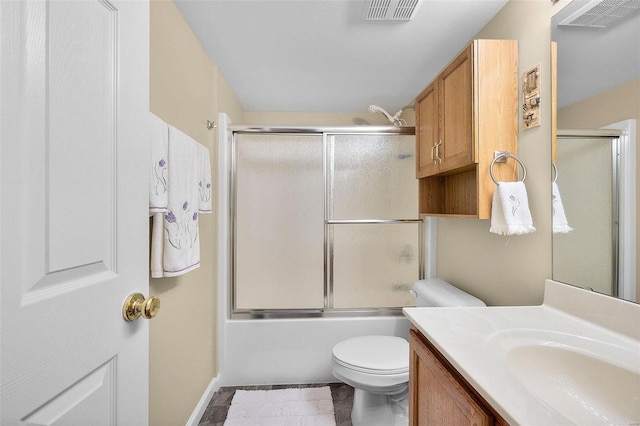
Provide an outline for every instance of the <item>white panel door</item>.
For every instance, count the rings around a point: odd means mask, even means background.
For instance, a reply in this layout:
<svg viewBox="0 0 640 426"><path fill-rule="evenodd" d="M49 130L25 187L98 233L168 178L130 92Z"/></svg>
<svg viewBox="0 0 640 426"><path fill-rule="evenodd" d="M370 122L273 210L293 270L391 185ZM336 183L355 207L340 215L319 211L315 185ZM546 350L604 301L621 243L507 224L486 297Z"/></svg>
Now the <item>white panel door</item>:
<svg viewBox="0 0 640 426"><path fill-rule="evenodd" d="M144 425L148 423L148 321L124 322L121 305L130 292L148 293L148 185L147 166L149 2L109 0L29 1L0 1L0 277L0 374L0 425L101 424Z"/></svg>

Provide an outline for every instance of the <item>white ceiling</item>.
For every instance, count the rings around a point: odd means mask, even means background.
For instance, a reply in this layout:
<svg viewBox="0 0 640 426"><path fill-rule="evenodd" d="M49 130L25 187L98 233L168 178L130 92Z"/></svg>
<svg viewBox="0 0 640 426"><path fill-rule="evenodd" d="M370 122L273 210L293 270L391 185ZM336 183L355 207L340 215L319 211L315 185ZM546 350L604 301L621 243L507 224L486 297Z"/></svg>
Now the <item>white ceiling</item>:
<svg viewBox="0 0 640 426"><path fill-rule="evenodd" d="M558 94L558 107L561 108L633 80L640 77L640 12L625 18L615 25L608 28L592 28L557 26L563 19L589 4L590 0L574 0L551 19L552 39L558 43Z"/></svg>
<svg viewBox="0 0 640 426"><path fill-rule="evenodd" d="M411 22L361 21L364 0L175 0L176 4L211 59L219 68L246 111L329 112L365 112L371 103L393 112L412 102L414 98L509 0L422 0Z"/></svg>

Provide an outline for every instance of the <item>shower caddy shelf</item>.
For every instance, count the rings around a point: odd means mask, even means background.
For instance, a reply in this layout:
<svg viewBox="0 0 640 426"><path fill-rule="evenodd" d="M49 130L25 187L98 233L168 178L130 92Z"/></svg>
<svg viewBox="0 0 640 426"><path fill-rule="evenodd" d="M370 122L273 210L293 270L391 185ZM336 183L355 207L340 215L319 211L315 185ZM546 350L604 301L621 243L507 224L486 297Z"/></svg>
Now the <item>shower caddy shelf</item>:
<svg viewBox="0 0 640 426"><path fill-rule="evenodd" d="M416 176L419 180L419 212L421 216L450 216L486 219L490 217L492 195L495 186L491 179L489 166L493 160L495 151L507 151L517 156L518 122L518 45L516 40L474 40L423 90L416 100ZM501 181L513 181L517 179L517 166L512 162L499 164L496 168Z"/></svg>

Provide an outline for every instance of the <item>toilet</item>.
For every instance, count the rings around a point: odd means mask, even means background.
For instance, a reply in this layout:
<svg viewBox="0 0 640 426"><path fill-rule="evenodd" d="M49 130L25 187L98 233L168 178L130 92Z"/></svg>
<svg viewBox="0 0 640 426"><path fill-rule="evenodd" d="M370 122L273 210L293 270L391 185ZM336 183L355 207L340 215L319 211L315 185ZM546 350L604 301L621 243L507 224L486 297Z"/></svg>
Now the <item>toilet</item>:
<svg viewBox="0 0 640 426"><path fill-rule="evenodd" d="M347 339L336 344L332 352L333 376L355 389L351 417L353 426L407 426L408 420L409 343L406 339L394 336L374 335L366 335ZM482 301L442 280L436 278L416 281L411 292L416 298L416 307L474 307L486 306Z"/></svg>

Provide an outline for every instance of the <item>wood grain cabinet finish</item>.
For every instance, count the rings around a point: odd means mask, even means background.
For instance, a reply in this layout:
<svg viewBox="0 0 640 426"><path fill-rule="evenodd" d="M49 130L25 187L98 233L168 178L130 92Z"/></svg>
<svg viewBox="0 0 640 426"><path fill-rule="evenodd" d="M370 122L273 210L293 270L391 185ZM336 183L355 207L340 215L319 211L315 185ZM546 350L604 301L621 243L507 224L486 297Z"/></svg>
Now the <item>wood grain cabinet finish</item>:
<svg viewBox="0 0 640 426"><path fill-rule="evenodd" d="M433 346L421 333L412 329L410 335L410 347L409 420L410 426L428 426L432 425L445 426L460 426L469 425L486 426L495 425L508 426L507 422L499 416Z"/></svg>
<svg viewBox="0 0 640 426"><path fill-rule="evenodd" d="M434 80L421 94L416 103L416 176L419 178L437 174L439 171L439 164L436 158L436 151L439 141L438 110L437 86L438 82Z"/></svg>
<svg viewBox="0 0 640 426"><path fill-rule="evenodd" d="M490 180L489 165L493 159L494 151L507 151L517 155L518 117L518 63L517 40L475 40L460 53L416 99L416 176L420 180L419 207L421 215L474 217L484 219L490 217L491 198L495 184ZM501 180L508 181L517 180L517 166L512 161L495 166L494 173Z"/></svg>

